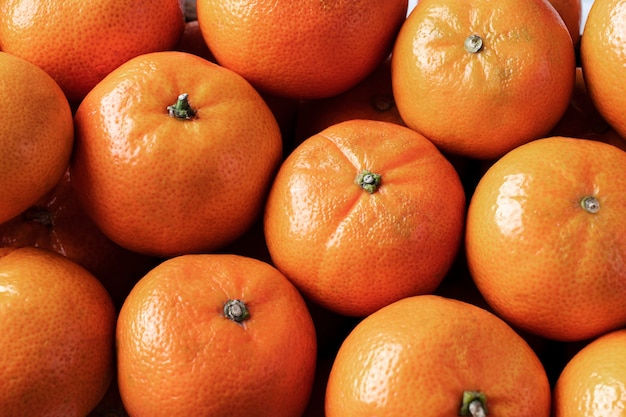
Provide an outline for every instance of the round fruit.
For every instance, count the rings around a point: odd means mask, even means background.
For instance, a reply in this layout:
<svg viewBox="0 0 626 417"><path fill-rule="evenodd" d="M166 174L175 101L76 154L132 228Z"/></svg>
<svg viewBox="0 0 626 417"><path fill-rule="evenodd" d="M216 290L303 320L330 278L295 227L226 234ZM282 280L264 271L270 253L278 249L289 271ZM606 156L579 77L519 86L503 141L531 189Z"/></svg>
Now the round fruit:
<svg viewBox="0 0 626 417"><path fill-rule="evenodd" d="M130 293L119 315L117 331L118 382L122 399L130 415L134 417L185 417L194 415L222 417L228 415L286 417L298 417L304 412L312 391L316 361L316 342L314 326L304 300L293 286L279 271L262 261L235 255L201 254L182 256L166 260L144 276Z"/></svg>
<svg viewBox="0 0 626 417"><path fill-rule="evenodd" d="M465 214L465 194L457 172L432 143L415 131L394 123L368 120L351 120L336 124L307 139L286 158L273 183L265 208L265 232L267 245L273 262L310 300L334 312L350 316L365 316L390 303L404 297L434 291L452 264L461 240Z"/></svg>
<svg viewBox="0 0 626 417"><path fill-rule="evenodd" d="M582 9L582 0L549 0L549 1L559 14L567 27L575 47L579 45L581 35Z"/></svg>
<svg viewBox="0 0 626 417"><path fill-rule="evenodd" d="M573 90L576 64L572 40L566 27L556 10L543 0L478 0L464 1L442 0L420 0L400 30L392 55L392 84L397 107L405 123L431 140L444 152L480 159L494 159L521 144L545 136L561 117L567 108Z"/></svg>
<svg viewBox="0 0 626 417"><path fill-rule="evenodd" d="M555 386L553 399L554 417L603 416L621 416L624 412L626 393L626 330L620 329L603 335L582 348L566 365L559 377Z"/></svg>
<svg viewBox="0 0 626 417"><path fill-rule="evenodd" d="M0 112L2 116L0 124L0 203L0 224L19 214L52 189L64 174L68 166L73 145L73 124L70 106L62 91L52 78L38 67L22 59L5 52L0 52Z"/></svg>
<svg viewBox="0 0 626 417"><path fill-rule="evenodd" d="M99 279L111 296L118 309L130 290L137 280L156 264L157 259L129 251L116 244L106 237L91 220L79 204L76 198L68 170L59 183L47 194L17 216L0 225L0 247L18 247L31 246L53 251L65 256L81 265Z"/></svg>
<svg viewBox="0 0 626 417"><path fill-rule="evenodd" d="M127 62L111 73L90 92L80 105L75 115L76 143L71 169L72 180L79 199L98 227L116 243L132 251L165 257L188 253L214 250L234 240L245 232L260 215L268 188L282 157L282 140L278 124L271 111L258 93L242 77L227 69L188 53L171 51L141 55Z"/></svg>
<svg viewBox="0 0 626 417"><path fill-rule="evenodd" d="M433 295L421 295L400 300L379 310L362 320L347 337L341 346L333 364L327 385L325 410L328 417L393 416L415 415L442 416L486 416L548 417L550 413L550 385L542 364L530 346L510 327L495 315L472 304Z"/></svg>
<svg viewBox="0 0 626 417"><path fill-rule="evenodd" d="M46 71L61 87L72 104L76 104L103 78L111 71L132 57L145 53L172 49L184 30L184 19L180 0L3 0L0 4L0 49L28 60Z"/></svg>
<svg viewBox="0 0 626 417"><path fill-rule="evenodd" d="M207 44L220 64L242 75L263 92L282 97L305 99L328 97L341 93L363 79L381 63L389 54L398 30L405 19L408 5L407 0L324 1L314 0L285 1L265 0L223 1L217 0L197 0L197 15L200 27Z"/></svg>
<svg viewBox="0 0 626 417"><path fill-rule="evenodd" d="M30 417L53 416L81 417L87 415L105 395L114 371L114 345L115 310L108 294L97 279L76 263L58 254L34 248L27 247L18 249L0 248L0 350L2 354L0 361L0 376L2 383L0 394L0 408L3 417Z"/></svg>
<svg viewBox="0 0 626 417"><path fill-rule="evenodd" d="M626 0L595 0L592 5L587 18L581 42L580 51L581 61L587 88L591 98L602 116L622 137L626 137L626 85L623 81L626 76L626 52L624 46L624 39L626 35Z"/></svg>
<svg viewBox="0 0 626 417"><path fill-rule="evenodd" d="M295 145L330 126L346 120L357 119L380 120L405 125L400 116L394 101L391 80L391 62L389 58L373 71L367 78L343 93L330 97L321 99L304 101L298 108L295 130Z"/></svg>
<svg viewBox="0 0 626 417"><path fill-rule="evenodd" d="M620 260L626 258L626 224L623 214L626 209L626 181L623 174L626 167L626 153L616 147L597 141L552 136L525 144L508 153L489 168L477 185L469 206L466 223L466 254L471 273L482 295L495 312L516 327L546 338L567 341L588 339L626 324L626 269Z"/></svg>

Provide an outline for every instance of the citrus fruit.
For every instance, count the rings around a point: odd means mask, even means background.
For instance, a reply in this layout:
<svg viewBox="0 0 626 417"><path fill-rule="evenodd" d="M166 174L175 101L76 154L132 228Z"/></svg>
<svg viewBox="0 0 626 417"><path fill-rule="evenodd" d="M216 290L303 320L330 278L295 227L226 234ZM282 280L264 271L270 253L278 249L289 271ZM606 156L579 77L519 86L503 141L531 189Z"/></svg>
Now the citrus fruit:
<svg viewBox="0 0 626 417"><path fill-rule="evenodd" d="M562 370L554 389L553 399L554 417L603 416L620 416L624 414L626 394L626 329L621 329L607 333L593 340L574 355Z"/></svg>
<svg viewBox="0 0 626 417"><path fill-rule="evenodd" d="M392 82L394 95L399 112L406 125L432 140L442 151L478 159L495 159L519 145L546 135L559 120L567 108L574 86L576 60L572 40L563 21L553 7L543 0L513 0L504 2L495 0L420 0L409 16L399 32L392 55Z"/></svg>
<svg viewBox="0 0 626 417"><path fill-rule="evenodd" d="M626 152L602 142L574 138L552 137L536 140L512 150L492 165L480 180L471 199L467 215L465 244L468 266L479 290L493 310L514 326L531 333L553 340L570 341L588 339L626 324L626 309L623 300L626 295L626 270L619 260L626 258L626 235L623 214L626 209L626 182L623 175L626 164Z"/></svg>
<svg viewBox="0 0 626 417"><path fill-rule="evenodd" d="M346 120L357 119L380 120L404 125L394 101L391 80L391 62L388 58L363 80L356 85L344 92L331 97L304 101L298 108L295 130L295 145L332 125Z"/></svg>
<svg viewBox="0 0 626 417"><path fill-rule="evenodd" d="M304 99L327 97L341 93L366 77L389 54L399 27L405 19L408 6L407 0L381 0L335 1L303 0L298 1L250 0L239 1L197 0L197 16L201 30L208 46L220 64L242 75L261 91L277 96Z"/></svg>
<svg viewBox="0 0 626 417"><path fill-rule="evenodd" d="M626 84L622 81L626 75L626 48L623 40L626 35L626 0L595 0L589 11L581 40L580 51L580 56L586 84L590 96L601 115L622 137L626 137Z"/></svg>
<svg viewBox="0 0 626 417"><path fill-rule="evenodd" d="M4 417L34 417L51 416L84 417L101 400L110 384L114 369L113 353L114 349L115 310L108 294L97 279L76 263L58 254L40 248L0 248L0 349L3 353L0 363L0 376L3 382L0 392L0 408Z"/></svg>
<svg viewBox="0 0 626 417"><path fill-rule="evenodd" d="M234 415L299 417L304 411L312 391L316 362L316 342L314 326L304 300L292 284L276 269L264 262L243 256L220 254L184 255L166 260L144 276L130 293L119 315L117 331L118 381L121 397L128 412L133 417L219 416Z"/></svg>
<svg viewBox="0 0 626 417"><path fill-rule="evenodd" d="M465 213L465 194L458 175L451 164L430 141L411 129L394 123L371 120L350 120L333 125L302 142L283 162L274 180L265 207L264 225L267 246L273 262L300 290L306 298L336 313L351 316L364 316L400 298L433 291L443 278L453 261L461 240Z"/></svg>
<svg viewBox="0 0 626 417"><path fill-rule="evenodd" d="M0 225L0 247L16 247L33 246L59 253L78 263L99 279L111 296L117 308L121 307L122 302L136 281L157 263L157 259L124 249L107 238L91 220L82 208L76 198L68 170L60 182L47 194L17 216Z"/></svg>
<svg viewBox="0 0 626 417"><path fill-rule="evenodd" d="M69 163L73 145L73 126L72 115L69 104L62 91L52 78L38 67L22 59L5 52L0 52L0 111L3 115L0 124L0 193L0 223L7 221L20 213L53 188L64 174Z"/></svg>
<svg viewBox="0 0 626 417"><path fill-rule="evenodd" d="M267 189L282 158L282 140L277 122L268 106L250 84L236 73L189 53L167 51L145 54L130 60L112 72L93 89L83 101L75 114L76 142L70 170L77 196L97 226L113 241L132 251L163 257L214 250L234 240L245 232L261 214Z"/></svg>
<svg viewBox="0 0 626 417"><path fill-rule="evenodd" d="M199 25L197 20L192 20L185 23L185 27L183 32L176 45L171 49L178 51L190 53L201 57L210 61L215 62L215 60L204 39L200 30Z"/></svg>
<svg viewBox="0 0 626 417"><path fill-rule="evenodd" d="M581 27L583 11L582 8L582 0L549 0L549 2L557 11L563 20L569 32L575 47L579 45L581 34Z"/></svg>
<svg viewBox="0 0 626 417"><path fill-rule="evenodd" d="M132 57L148 52L168 50L174 47L184 29L184 19L180 0L87 0L3 0L0 4L0 49L26 59L45 70L61 87L72 104L76 104L108 73Z"/></svg>
<svg viewBox="0 0 626 417"><path fill-rule="evenodd" d="M421 295L403 299L384 307L363 319L345 339L334 361L327 384L325 409L327 417L424 415L435 416L509 416L548 417L550 413L550 385L541 362L527 343L508 325L492 313L468 303L433 295Z"/></svg>

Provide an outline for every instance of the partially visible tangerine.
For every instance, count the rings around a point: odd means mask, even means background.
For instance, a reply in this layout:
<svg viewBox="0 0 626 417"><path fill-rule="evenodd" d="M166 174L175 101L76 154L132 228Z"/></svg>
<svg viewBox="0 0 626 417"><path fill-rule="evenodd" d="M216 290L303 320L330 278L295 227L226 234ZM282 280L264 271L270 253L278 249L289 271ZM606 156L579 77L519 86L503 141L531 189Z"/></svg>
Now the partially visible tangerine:
<svg viewBox="0 0 626 417"><path fill-rule="evenodd" d="M70 106L59 85L45 72L34 64L6 52L0 52L0 110L2 117L0 124L0 217L0 223L7 221L21 213L51 190L60 180L65 172L69 163L74 141L74 130Z"/></svg>
<svg viewBox="0 0 626 417"><path fill-rule="evenodd" d="M623 416L626 403L626 329L619 329L605 334L593 340L576 353L567 363L560 374L554 389L553 398L553 417L603 416Z"/></svg>
<svg viewBox="0 0 626 417"><path fill-rule="evenodd" d="M0 376L2 383L0 394L0 408L3 417L85 417L106 394L114 372L114 334L116 315L112 301L101 283L85 269L73 261L56 253L36 248L0 248L0 349L3 353L0 359Z"/></svg>
<svg viewBox="0 0 626 417"><path fill-rule="evenodd" d="M327 385L325 409L325 417L398 416L410 415L447 416L490 416L546 417L550 415L551 392L549 382L542 364L530 346L506 323L490 312L468 303L433 295L421 295L403 299L380 309L362 320L346 338L341 346L332 366Z"/></svg>
<svg viewBox="0 0 626 417"><path fill-rule="evenodd" d="M111 71L131 58L146 53L172 49L183 32L184 18L180 0L94 0L87 2L80 0L3 0L0 4L0 49L28 60L46 71L60 86L72 104L77 105L88 92Z"/></svg>
<svg viewBox="0 0 626 417"><path fill-rule="evenodd" d="M594 0L588 14L581 40L580 51L581 64L584 74L587 89L592 100L599 112L621 137L626 137L626 85L623 81L626 75L626 50L624 46L624 39L626 35L626 0Z"/></svg>
<svg viewBox="0 0 626 417"><path fill-rule="evenodd" d="M334 1L305 0L293 1L255 0L237 1L197 0L197 16L201 30L208 46L220 64L242 75L263 93L296 99L307 99L329 97L340 93L352 87L374 70L389 54L399 28L405 19L408 6L408 0L380 0Z"/></svg>

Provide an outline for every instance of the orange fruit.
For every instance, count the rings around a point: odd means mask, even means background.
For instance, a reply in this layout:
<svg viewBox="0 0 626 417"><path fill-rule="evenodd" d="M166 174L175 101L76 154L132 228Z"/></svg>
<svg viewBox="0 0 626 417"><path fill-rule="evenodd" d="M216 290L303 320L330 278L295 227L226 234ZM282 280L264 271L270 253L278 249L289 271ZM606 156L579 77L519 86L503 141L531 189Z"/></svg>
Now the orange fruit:
<svg viewBox="0 0 626 417"><path fill-rule="evenodd" d="M549 2L557 11L563 20L570 34L574 46L578 46L580 41L581 33L582 13L583 15L582 6L582 0L549 0Z"/></svg>
<svg viewBox="0 0 626 417"><path fill-rule="evenodd" d="M242 75L261 91L276 96L303 99L329 97L340 93L357 84L379 65L389 54L399 27L405 19L408 5L407 0L379 0L330 2L314 0L286 1L254 0L240 1L198 0L197 5L197 18L206 43L220 64Z"/></svg>
<svg viewBox="0 0 626 417"><path fill-rule="evenodd" d="M107 238L91 220L82 208L76 198L68 170L66 173L59 183L47 194L17 216L0 225L0 247L16 247L33 246L59 253L80 264L100 280L111 296L117 308L121 307L122 302L137 280L156 264L157 259L124 249Z"/></svg>
<svg viewBox="0 0 626 417"><path fill-rule="evenodd" d="M431 140L444 152L480 159L495 159L517 146L546 135L559 120L567 108L574 86L576 60L572 40L563 21L553 7L543 0L512 0L504 2L495 0L420 0L400 30L392 55L392 84L397 107L405 123Z"/></svg>
<svg viewBox="0 0 626 417"><path fill-rule="evenodd" d="M626 270L619 260L626 257L626 224L622 218L626 206L626 183L623 174L626 164L626 152L602 142L574 138L552 137L534 141L514 149L492 165L480 180L471 199L466 220L466 253L469 267L477 287L494 311L514 326L531 333L553 340L570 341L588 339L626 324L626 309L623 300L626 295Z"/></svg>
<svg viewBox="0 0 626 417"><path fill-rule="evenodd" d="M314 325L304 301L294 286L277 270L263 261L235 255L200 254L182 256L166 260L143 277L131 292L120 312L117 329L118 381L121 397L128 412L132 417L187 416L193 415L212 416L241 415L278 417L299 416L304 412L312 391L316 364L316 342Z"/></svg>
<svg viewBox="0 0 626 417"><path fill-rule="evenodd" d="M105 395L113 374L115 311L109 296L98 280L78 264L58 254L40 249L28 248L0 248L0 349L3 353L0 362L0 376L3 382L0 392L0 407L3 417L85 416Z"/></svg>
<svg viewBox="0 0 626 417"><path fill-rule="evenodd" d="M200 30L199 25L197 20L193 20L185 23L185 27L183 32L176 45L174 46L173 50L190 53L201 57L210 61L215 62L212 52L208 48Z"/></svg>
<svg viewBox="0 0 626 417"><path fill-rule="evenodd" d="M562 371L554 388L553 401L553 417L604 416L624 416L624 399L626 395L626 329L620 329L605 334L592 341L575 354L566 365Z"/></svg>
<svg viewBox="0 0 626 417"><path fill-rule="evenodd" d="M70 107L60 88L49 75L35 65L5 52L0 52L0 111L3 115L0 124L0 193L0 224L20 213L53 188L63 175L68 166L73 145L73 125Z"/></svg>
<svg viewBox="0 0 626 417"><path fill-rule="evenodd" d="M453 261L461 240L465 213L465 194L457 172L431 142L415 131L394 123L368 120L348 120L334 125L307 139L286 158L276 175L266 203L264 222L267 247L273 262L301 291L306 298L333 312L349 316L365 316L400 298L433 291L443 278Z"/></svg>
<svg viewBox="0 0 626 417"><path fill-rule="evenodd" d="M600 113L604 118L622 137L626 137L626 85L623 81L626 74L624 44L623 40L626 35L626 0L595 0L589 11L581 39L580 56L586 84L590 97Z"/></svg>
<svg viewBox="0 0 626 417"><path fill-rule="evenodd" d="M377 311L361 321L346 338L335 359L327 384L325 412L327 417L424 415L435 416L486 416L548 417L550 413L550 386L544 368L533 350L510 326L493 314L469 303L433 295L421 295L400 300Z"/></svg>
<svg viewBox="0 0 626 417"><path fill-rule="evenodd" d="M112 72L91 91L78 108L75 116L76 142L71 168L72 180L79 199L97 226L113 241L132 251L163 257L186 253L216 250L241 236L261 214L267 189L282 158L282 140L277 122L268 106L248 82L236 73L189 53L169 51L146 54L132 59Z"/></svg>
<svg viewBox="0 0 626 417"><path fill-rule="evenodd" d="M0 49L26 59L45 70L62 88L71 103L76 104L103 78L111 71L129 59L144 53L172 49L184 30L184 18L180 0L94 0L87 2L83 0L3 0L0 4Z"/></svg>
<svg viewBox="0 0 626 417"><path fill-rule="evenodd" d="M394 101L391 80L391 62L388 58L363 80L353 87L342 93L331 97L304 101L298 108L295 130L295 145L330 126L343 121L354 119L378 120L405 125L400 116Z"/></svg>

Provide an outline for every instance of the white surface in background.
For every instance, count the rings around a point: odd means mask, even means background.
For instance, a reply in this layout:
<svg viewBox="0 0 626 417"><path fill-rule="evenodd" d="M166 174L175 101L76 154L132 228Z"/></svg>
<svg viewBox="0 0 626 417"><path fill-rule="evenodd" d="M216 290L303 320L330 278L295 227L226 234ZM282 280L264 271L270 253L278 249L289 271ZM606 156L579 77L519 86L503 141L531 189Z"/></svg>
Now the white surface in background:
<svg viewBox="0 0 626 417"><path fill-rule="evenodd" d="M582 15L581 30L584 28L584 22L586 21L586 17L593 1L594 0L582 0L583 16ZM409 5L408 9L409 13L414 8L417 3L417 0L409 0Z"/></svg>

